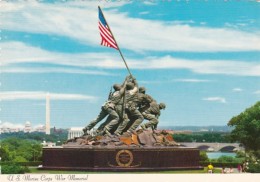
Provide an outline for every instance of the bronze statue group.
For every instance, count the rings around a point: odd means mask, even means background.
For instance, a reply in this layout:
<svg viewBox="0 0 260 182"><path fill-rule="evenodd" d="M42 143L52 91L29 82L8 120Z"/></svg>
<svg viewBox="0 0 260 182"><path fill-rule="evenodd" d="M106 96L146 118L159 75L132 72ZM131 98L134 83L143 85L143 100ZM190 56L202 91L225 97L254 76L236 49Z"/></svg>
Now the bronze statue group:
<svg viewBox="0 0 260 182"><path fill-rule="evenodd" d="M150 95L146 94L146 89L143 87L138 87L138 84L135 78L131 74L125 78L124 84L114 84L113 87L114 91L110 92L108 100L104 103L99 114L96 119L92 121L83 129L84 135L89 135L91 129L106 117L108 118L98 127L97 131L97 135L119 136L122 135L127 136L131 136L140 125L143 130L150 128L153 130L157 130L158 119L160 115L160 110L166 107L164 103L157 103ZM145 118L148 122L144 124L140 124L144 121Z"/></svg>

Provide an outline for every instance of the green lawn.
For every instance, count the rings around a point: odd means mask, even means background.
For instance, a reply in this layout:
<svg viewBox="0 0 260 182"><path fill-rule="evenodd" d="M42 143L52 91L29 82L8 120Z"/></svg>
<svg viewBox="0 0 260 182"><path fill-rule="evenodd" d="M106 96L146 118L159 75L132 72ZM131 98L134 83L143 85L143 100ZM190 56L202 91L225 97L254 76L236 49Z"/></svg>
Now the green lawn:
<svg viewBox="0 0 260 182"><path fill-rule="evenodd" d="M134 174L138 174L149 173L154 174L158 173L162 174L198 174L207 173L207 168L205 168L202 170L184 170L166 171L162 171L144 172L98 172L80 171L70 171L52 170L40 170L36 168L30 168L30 173L41 174L39 173L56 174L91 174L109 174L114 173L119 174L125 174L129 173ZM214 169L214 173L221 173L221 169Z"/></svg>

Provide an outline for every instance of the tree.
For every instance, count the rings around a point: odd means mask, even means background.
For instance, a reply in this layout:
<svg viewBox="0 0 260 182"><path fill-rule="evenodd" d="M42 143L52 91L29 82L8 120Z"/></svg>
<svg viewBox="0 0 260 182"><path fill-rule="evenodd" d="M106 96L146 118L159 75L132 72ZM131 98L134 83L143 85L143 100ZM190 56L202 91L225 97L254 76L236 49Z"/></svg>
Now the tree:
<svg viewBox="0 0 260 182"><path fill-rule="evenodd" d="M258 156L259 159L260 141L260 102L257 102L256 104L251 107L246 109L245 111L234 117L228 122L228 126L232 126L235 128L231 131L230 138L232 142L233 142L237 141L244 145L246 151L250 151L254 152L254 154Z"/></svg>
<svg viewBox="0 0 260 182"><path fill-rule="evenodd" d="M13 161L17 162L34 161L41 160L42 152L42 147L40 143L33 140L28 140L17 138L11 137L13 138L8 138L1 141L1 146L0 153L3 157L2 161Z"/></svg>
<svg viewBox="0 0 260 182"><path fill-rule="evenodd" d="M19 164L11 163L13 164L3 165L2 168L2 174L23 174L29 172L29 171L28 167L17 165Z"/></svg>
<svg viewBox="0 0 260 182"><path fill-rule="evenodd" d="M230 156L222 156L218 158L217 161L221 163L228 163L237 162L239 161L235 158Z"/></svg>
<svg viewBox="0 0 260 182"><path fill-rule="evenodd" d="M192 142L192 138L191 135L183 134L174 134L173 137L176 142Z"/></svg>
<svg viewBox="0 0 260 182"><path fill-rule="evenodd" d="M188 134L173 134L173 137L176 142L205 142L203 141L210 142L219 142L219 143L223 142L227 142L226 136L228 135L226 133L210 132L204 133L200 133L196 132L198 133Z"/></svg>
<svg viewBox="0 0 260 182"><path fill-rule="evenodd" d="M13 161L16 162L27 162L27 161L24 157L20 156L16 156Z"/></svg>
<svg viewBox="0 0 260 182"><path fill-rule="evenodd" d="M209 161L209 159L205 151L200 151L200 161L207 162Z"/></svg>
<svg viewBox="0 0 260 182"><path fill-rule="evenodd" d="M0 149L0 153L1 161L9 161L11 157L10 158L10 153L8 147L4 146L1 146Z"/></svg>

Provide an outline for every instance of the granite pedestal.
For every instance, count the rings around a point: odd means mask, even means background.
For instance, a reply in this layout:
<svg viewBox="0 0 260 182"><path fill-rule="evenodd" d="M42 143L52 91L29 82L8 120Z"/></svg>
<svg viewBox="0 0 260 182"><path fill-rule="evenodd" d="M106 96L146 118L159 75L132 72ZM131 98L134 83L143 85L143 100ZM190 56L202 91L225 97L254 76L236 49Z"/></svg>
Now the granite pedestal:
<svg viewBox="0 0 260 182"><path fill-rule="evenodd" d="M189 169L202 169L199 165L199 151L197 148L177 147L110 147L102 147L70 147L62 148L64 147L43 148L43 164L41 169L70 170L93 171L159 171L166 170Z"/></svg>

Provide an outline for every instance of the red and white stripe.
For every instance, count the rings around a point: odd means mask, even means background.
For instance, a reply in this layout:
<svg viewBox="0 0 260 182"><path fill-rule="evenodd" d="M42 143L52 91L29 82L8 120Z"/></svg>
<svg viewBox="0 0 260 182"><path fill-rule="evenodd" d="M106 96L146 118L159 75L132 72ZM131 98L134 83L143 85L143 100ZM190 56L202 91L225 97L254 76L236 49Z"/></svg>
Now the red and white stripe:
<svg viewBox="0 0 260 182"><path fill-rule="evenodd" d="M103 26L103 25L99 20L99 26L100 34L102 39L101 41L101 45L114 48L117 49L118 49L118 47L111 33L108 28L108 27Z"/></svg>

